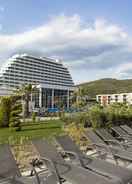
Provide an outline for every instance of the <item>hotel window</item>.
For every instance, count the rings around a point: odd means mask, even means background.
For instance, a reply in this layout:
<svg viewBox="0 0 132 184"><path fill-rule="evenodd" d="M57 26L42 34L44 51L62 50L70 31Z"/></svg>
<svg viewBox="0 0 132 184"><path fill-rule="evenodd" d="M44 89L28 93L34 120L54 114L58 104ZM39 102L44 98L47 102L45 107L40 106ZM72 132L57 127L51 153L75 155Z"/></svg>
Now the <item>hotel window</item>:
<svg viewBox="0 0 132 184"><path fill-rule="evenodd" d="M118 102L118 95L115 95L115 102Z"/></svg>
<svg viewBox="0 0 132 184"><path fill-rule="evenodd" d="M110 104L111 98L111 96L108 96L108 104Z"/></svg>
<svg viewBox="0 0 132 184"><path fill-rule="evenodd" d="M123 102L126 103L127 101L127 95L123 95Z"/></svg>

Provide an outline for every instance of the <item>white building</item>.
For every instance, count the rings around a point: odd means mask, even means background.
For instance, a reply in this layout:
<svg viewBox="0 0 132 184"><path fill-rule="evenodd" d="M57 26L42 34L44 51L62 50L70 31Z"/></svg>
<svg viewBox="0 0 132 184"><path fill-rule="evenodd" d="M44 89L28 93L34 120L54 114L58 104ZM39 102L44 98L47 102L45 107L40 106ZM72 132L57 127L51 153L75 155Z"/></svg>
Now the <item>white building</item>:
<svg viewBox="0 0 132 184"><path fill-rule="evenodd" d="M121 93L119 94L106 94L96 95L96 99L98 103L104 106L104 105L108 105L114 103L126 103L130 105L132 104L132 93Z"/></svg>
<svg viewBox="0 0 132 184"><path fill-rule="evenodd" d="M40 57L42 58L32 56L25 54L21 54L23 55L16 55L10 58L2 68L1 67L0 74L0 91L2 88L2 86L7 86L5 87L9 89L7 91L17 88L24 84L34 84L38 89L37 93L35 93L32 97L32 101L34 105L34 108L46 108L44 109L51 108L57 108L59 102L63 104L65 108L69 108L70 104L70 94L73 92L74 88L74 84L70 74L67 67L63 65L60 61L53 59L45 57ZM5 93L9 93L7 92L5 91Z"/></svg>
<svg viewBox="0 0 132 184"><path fill-rule="evenodd" d="M8 96L13 95L13 89L9 87L5 86L1 86L0 89L0 96Z"/></svg>

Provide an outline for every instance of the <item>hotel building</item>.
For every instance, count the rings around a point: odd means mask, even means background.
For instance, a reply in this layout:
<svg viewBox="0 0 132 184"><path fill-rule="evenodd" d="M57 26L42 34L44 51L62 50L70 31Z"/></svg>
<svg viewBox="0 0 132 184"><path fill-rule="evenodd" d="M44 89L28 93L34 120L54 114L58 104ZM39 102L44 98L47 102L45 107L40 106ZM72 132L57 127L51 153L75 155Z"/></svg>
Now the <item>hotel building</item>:
<svg viewBox="0 0 132 184"><path fill-rule="evenodd" d="M59 107L60 103L63 103L64 108L69 108L70 106L70 96L74 89L74 84L70 74L66 66L63 65L60 61L53 59L45 57L40 57L42 58L32 56L25 54L21 54L23 55L16 55L8 59L7 63L1 68L0 73L0 88L7 87L7 89L14 89L19 87L23 85L24 84L32 84L36 86L37 86L37 88L36 92L31 95L32 109L38 108L39 109L41 108L46 109L50 108L54 109Z"/></svg>
<svg viewBox="0 0 132 184"><path fill-rule="evenodd" d="M96 98L97 102L103 106L108 105L114 103L125 103L129 105L131 105L132 103L132 93L121 93L119 94L106 94L96 95Z"/></svg>

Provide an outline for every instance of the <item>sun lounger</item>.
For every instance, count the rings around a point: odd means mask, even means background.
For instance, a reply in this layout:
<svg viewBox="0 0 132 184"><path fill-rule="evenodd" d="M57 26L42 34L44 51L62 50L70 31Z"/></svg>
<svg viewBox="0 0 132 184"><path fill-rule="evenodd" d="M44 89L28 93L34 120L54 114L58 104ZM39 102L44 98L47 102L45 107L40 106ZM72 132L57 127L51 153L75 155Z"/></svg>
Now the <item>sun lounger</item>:
<svg viewBox="0 0 132 184"><path fill-rule="evenodd" d="M63 150L66 154L68 153L72 153L76 156L77 154L76 160L78 157L77 165L79 161L80 163L80 165L85 168L89 169L108 177L112 178L116 178L122 183L126 183L132 180L132 174L130 170L120 167L100 159L93 158L84 154L83 153L71 139L71 138L65 135L66 136L57 136L55 139L57 143Z"/></svg>
<svg viewBox="0 0 132 184"><path fill-rule="evenodd" d="M108 143L109 142L113 143L111 142L113 142L118 144L118 140L109 133L106 129L102 128L98 129L95 130L95 131L104 141ZM119 142L119 144L120 144L120 143Z"/></svg>
<svg viewBox="0 0 132 184"><path fill-rule="evenodd" d="M32 177L25 177L21 176L21 173L14 158L9 145L7 144L5 145L0 145L0 183L3 184L40 184L40 181L38 175L36 175ZM49 176L49 179L47 176L46 180L47 184L52 184L50 181L50 183L47 181L51 180ZM37 174L36 172L35 174ZM53 183L55 184L55 182Z"/></svg>
<svg viewBox="0 0 132 184"><path fill-rule="evenodd" d="M116 162L119 159L130 162L132 162L132 153L126 150L123 149L125 148L115 146L107 145L106 144L107 140L107 136L105 135L104 137L103 131L101 135L103 137L105 141L102 141L104 140L100 138L94 131L90 129L91 130L87 130L85 134L86 137L91 140L92 143L93 141L94 146L96 143L97 147L96 148L98 152L98 146L101 142L101 145L105 145L103 146L105 147L106 145L106 150L108 154L111 154L115 160ZM101 151L101 146L99 147L99 151ZM104 152L104 149L102 146L102 148Z"/></svg>
<svg viewBox="0 0 132 184"><path fill-rule="evenodd" d="M105 142L109 145L115 146L121 148L119 149L124 149L128 151L132 152L132 148L131 143L127 143L121 142L111 135L106 129L102 128L98 129L95 130L95 131L103 140Z"/></svg>
<svg viewBox="0 0 132 184"><path fill-rule="evenodd" d="M120 127L130 135L132 135L132 129L127 125L121 125Z"/></svg>
<svg viewBox="0 0 132 184"><path fill-rule="evenodd" d="M21 174L14 158L10 149L9 145L1 145L0 148L0 177L6 178L7 177L17 176L20 177L21 175Z"/></svg>
<svg viewBox="0 0 132 184"><path fill-rule="evenodd" d="M118 126L115 126L111 128L118 136L118 139L120 139L124 141L126 141L130 143L132 142L132 136L128 135L129 134L125 132L122 128Z"/></svg>
<svg viewBox="0 0 132 184"><path fill-rule="evenodd" d="M45 162L47 166L50 171L55 173L58 178L59 183L63 183L61 181L62 178L67 181L73 184L83 184L81 183L90 184L102 184L107 183L105 184L114 183L119 183L116 179L114 180L109 179L111 178L107 178L96 173L92 171L84 169L82 167L67 163L57 151L56 147L54 145L50 144L45 140L34 140L33 143L37 150L40 155L40 158Z"/></svg>
<svg viewBox="0 0 132 184"><path fill-rule="evenodd" d="M109 152L109 148L107 144L105 144L105 142L91 129L87 129L89 130L85 131L84 135L87 139L88 138L89 141L91 141L92 146L95 148L100 157L101 157L102 153L104 155Z"/></svg>

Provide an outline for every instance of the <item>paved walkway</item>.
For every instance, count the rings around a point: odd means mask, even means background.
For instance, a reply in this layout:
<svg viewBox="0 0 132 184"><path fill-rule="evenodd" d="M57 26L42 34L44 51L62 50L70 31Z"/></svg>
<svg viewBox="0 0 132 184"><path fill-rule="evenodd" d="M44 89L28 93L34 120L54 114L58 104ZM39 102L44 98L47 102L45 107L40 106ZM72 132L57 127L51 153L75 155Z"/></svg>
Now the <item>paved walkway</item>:
<svg viewBox="0 0 132 184"><path fill-rule="evenodd" d="M59 117L36 117L36 121L42 121L55 120L59 120L61 118ZM24 121L32 121L32 118L26 118ZM23 119L21 119L22 123L23 121Z"/></svg>

